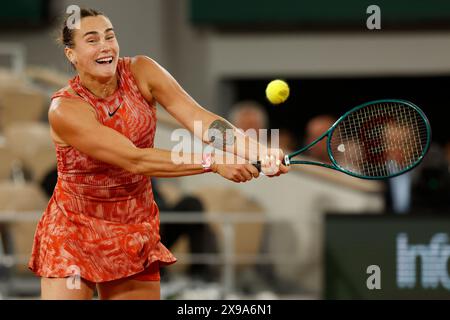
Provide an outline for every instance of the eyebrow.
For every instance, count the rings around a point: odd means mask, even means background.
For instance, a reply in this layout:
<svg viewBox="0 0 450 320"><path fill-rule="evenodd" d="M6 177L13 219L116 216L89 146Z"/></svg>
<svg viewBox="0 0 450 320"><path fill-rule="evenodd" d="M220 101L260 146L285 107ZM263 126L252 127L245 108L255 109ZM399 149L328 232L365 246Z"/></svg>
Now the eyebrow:
<svg viewBox="0 0 450 320"><path fill-rule="evenodd" d="M86 32L83 36L83 37L87 37L86 36L91 34L96 35L99 33L96 31L88 31L90 32ZM112 28L107 28L105 31L105 33L112 31L114 31L114 29Z"/></svg>

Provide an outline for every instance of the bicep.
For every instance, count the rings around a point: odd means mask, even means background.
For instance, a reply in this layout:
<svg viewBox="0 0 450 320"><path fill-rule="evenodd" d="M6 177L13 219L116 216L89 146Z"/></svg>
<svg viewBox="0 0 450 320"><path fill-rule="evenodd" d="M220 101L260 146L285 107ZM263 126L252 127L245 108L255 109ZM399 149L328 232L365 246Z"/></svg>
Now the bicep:
<svg viewBox="0 0 450 320"><path fill-rule="evenodd" d="M77 106L60 103L59 105L52 106L49 115L49 120L53 131L67 144L86 154L95 159L132 171L140 151L128 138L116 131L99 123L92 112L88 109L89 107L79 105Z"/></svg>
<svg viewBox="0 0 450 320"><path fill-rule="evenodd" d="M144 83L146 88L151 92L151 96L173 116L176 120L189 129L193 129L194 120L207 120L211 119L215 116L203 108L184 90L172 75L155 61L147 57L139 56L135 58L134 66L132 65L134 72L140 83Z"/></svg>

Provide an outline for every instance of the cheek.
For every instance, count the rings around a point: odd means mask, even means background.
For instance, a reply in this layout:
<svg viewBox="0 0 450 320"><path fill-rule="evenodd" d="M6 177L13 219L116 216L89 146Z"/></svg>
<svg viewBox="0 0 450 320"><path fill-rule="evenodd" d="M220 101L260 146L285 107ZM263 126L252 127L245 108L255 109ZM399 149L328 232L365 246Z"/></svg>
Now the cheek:
<svg viewBox="0 0 450 320"><path fill-rule="evenodd" d="M86 65L87 64L92 63L96 56L96 51L92 48L88 46L84 46L82 47L80 46L78 51L77 54L77 62L80 64Z"/></svg>
<svg viewBox="0 0 450 320"><path fill-rule="evenodd" d="M113 48L118 54L120 52L120 48L118 43L116 40L113 46Z"/></svg>

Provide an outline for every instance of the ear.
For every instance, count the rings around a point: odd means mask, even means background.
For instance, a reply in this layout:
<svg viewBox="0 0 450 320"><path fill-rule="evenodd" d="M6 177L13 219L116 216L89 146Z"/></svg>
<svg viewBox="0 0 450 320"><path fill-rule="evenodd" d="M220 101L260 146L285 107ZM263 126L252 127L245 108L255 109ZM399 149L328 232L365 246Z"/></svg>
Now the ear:
<svg viewBox="0 0 450 320"><path fill-rule="evenodd" d="M73 64L75 64L75 55L72 48L66 47L65 46L64 52L68 60Z"/></svg>

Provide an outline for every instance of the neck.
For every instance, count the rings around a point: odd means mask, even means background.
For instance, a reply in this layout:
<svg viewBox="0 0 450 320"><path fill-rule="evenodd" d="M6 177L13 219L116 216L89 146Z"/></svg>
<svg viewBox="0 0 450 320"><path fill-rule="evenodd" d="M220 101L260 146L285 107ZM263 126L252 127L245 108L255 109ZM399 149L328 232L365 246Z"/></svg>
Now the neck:
<svg viewBox="0 0 450 320"><path fill-rule="evenodd" d="M118 86L116 73L113 77L101 79L97 78L84 74L80 74L80 80L81 84L96 96L101 98L105 98L112 95L116 90Z"/></svg>

